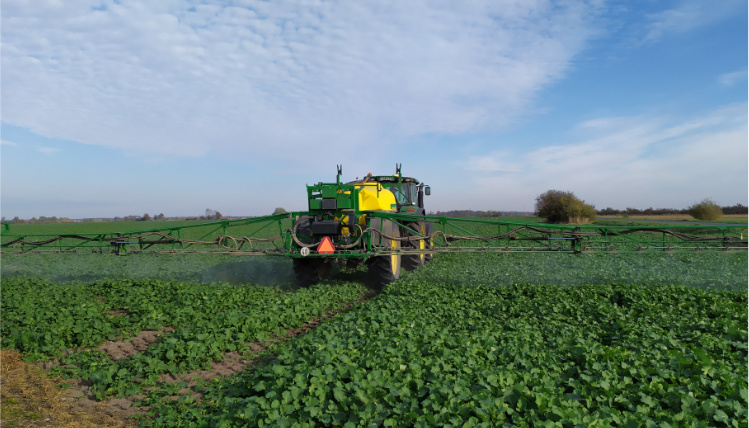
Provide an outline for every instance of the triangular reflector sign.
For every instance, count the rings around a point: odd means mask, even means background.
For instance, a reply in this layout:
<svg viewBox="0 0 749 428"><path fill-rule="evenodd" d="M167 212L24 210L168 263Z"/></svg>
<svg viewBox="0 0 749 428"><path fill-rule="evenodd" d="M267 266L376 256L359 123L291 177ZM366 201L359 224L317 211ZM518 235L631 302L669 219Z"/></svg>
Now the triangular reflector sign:
<svg viewBox="0 0 749 428"><path fill-rule="evenodd" d="M317 252L320 254L333 254L335 251L335 247L332 242L330 238L331 237L325 236L317 248Z"/></svg>

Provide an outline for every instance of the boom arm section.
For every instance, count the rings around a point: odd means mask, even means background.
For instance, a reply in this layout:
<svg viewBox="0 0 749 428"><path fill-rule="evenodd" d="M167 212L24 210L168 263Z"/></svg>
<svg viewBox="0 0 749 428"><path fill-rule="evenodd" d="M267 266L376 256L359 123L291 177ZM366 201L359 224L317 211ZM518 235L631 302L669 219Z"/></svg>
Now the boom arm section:
<svg viewBox="0 0 749 428"><path fill-rule="evenodd" d="M664 251L747 251L747 225L669 225L647 226L558 225L466 218L415 215L381 211L359 211L357 207L361 189L352 187L351 194L320 195L320 208L313 211L288 213L261 217L186 224L175 221L173 226L151 229L113 232L79 233L75 231L88 228L74 223L59 226L69 229L70 233L48 234L26 234L4 229L1 238L2 254L57 252L130 254L135 253L229 253L241 255L283 255L295 258L353 258L364 259L386 255L431 255L444 252L507 252L546 251L580 253L585 252ZM326 200L345 201L338 209L322 207ZM335 250L321 253L318 249L326 237ZM343 207L346 201L356 201L353 208ZM396 227L382 228L386 222ZM139 225L120 223L123 227ZM96 227L107 226L99 222Z"/></svg>

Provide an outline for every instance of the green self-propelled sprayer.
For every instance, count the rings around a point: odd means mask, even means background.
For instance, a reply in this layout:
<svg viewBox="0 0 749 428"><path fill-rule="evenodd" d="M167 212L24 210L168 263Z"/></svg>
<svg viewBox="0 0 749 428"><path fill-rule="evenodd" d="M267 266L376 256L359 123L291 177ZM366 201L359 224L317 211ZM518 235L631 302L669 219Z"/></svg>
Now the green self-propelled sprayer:
<svg viewBox="0 0 749 428"><path fill-rule="evenodd" d="M238 255L273 255L290 257L298 285L307 287L327 274L332 263L341 263L349 266L366 265L372 286L380 287L398 278L402 268L409 270L418 268L437 254L447 252L519 252L538 251L563 253L653 251L747 251L747 225L666 225L660 226L570 225L512 222L480 218L455 218L426 215L424 200L431 188L413 178L402 176L400 164L393 175L368 175L346 183L341 181L342 168L338 165L336 182L307 185L308 211L240 219L231 219L189 224L174 222L174 226L128 232L68 234L63 235L15 234L10 230L2 230L2 255L51 252L128 255L150 253L226 253Z"/></svg>
<svg viewBox="0 0 749 428"><path fill-rule="evenodd" d="M312 284L324 275L332 260L344 261L348 264L367 262L372 282L376 285L386 284L399 277L402 264L407 269L419 268L430 257L432 225L425 217L424 196L430 194L430 188L417 180L401 176L401 167L397 164L395 176L375 176L368 174L364 178L346 183L341 183L342 167L338 166L336 183L320 183L307 187L308 213L292 213L293 227L289 235L292 241L289 245L297 281L300 285Z"/></svg>

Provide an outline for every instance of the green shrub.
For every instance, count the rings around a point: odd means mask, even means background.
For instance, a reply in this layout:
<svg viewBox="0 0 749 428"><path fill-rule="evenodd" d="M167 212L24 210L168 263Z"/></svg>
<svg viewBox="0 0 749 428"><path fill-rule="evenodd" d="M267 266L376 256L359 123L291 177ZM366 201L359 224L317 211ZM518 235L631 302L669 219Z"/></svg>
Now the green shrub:
<svg viewBox="0 0 749 428"><path fill-rule="evenodd" d="M578 224L587 223L595 219L596 213L594 206L587 204L578 198L571 192L555 190L550 190L536 197L535 211L535 215L545 219L549 223L573 223Z"/></svg>
<svg viewBox="0 0 749 428"><path fill-rule="evenodd" d="M720 207L714 202L710 198L706 198L700 202L695 204L688 208L688 213L696 219L701 220L717 220L721 218L723 213Z"/></svg>

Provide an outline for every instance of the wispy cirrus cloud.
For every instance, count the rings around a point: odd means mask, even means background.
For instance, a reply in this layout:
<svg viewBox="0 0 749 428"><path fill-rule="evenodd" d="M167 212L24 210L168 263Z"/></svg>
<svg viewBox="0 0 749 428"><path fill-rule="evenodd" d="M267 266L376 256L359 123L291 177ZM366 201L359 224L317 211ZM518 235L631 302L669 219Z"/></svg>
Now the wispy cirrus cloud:
<svg viewBox="0 0 749 428"><path fill-rule="evenodd" d="M273 3L254 1L221 3L180 0L168 3L92 1L30 3L10 0L3 3L3 120L46 136L125 149L135 153L154 152L192 156L219 153L286 157L280 146L303 157L316 156L319 147L346 144L385 143L424 133L453 134L501 127L524 113L540 89L564 76L573 57L581 51L594 31L595 2L573 1L556 4L540 1L473 2L469 4L410 2L381 3L332 1Z"/></svg>
<svg viewBox="0 0 749 428"><path fill-rule="evenodd" d="M706 2L699 0L681 0L675 7L647 15L647 23L644 42L653 42L673 34L682 34L719 21L730 15L738 12L745 6L745 2L734 0L715 2Z"/></svg>
<svg viewBox="0 0 749 428"><path fill-rule="evenodd" d="M723 86L730 87L735 85L741 82L745 82L747 79L747 69L740 70L726 73L719 75L718 78L718 82Z"/></svg>
<svg viewBox="0 0 749 428"><path fill-rule="evenodd" d="M62 151L62 149L58 148L40 146L35 148L35 151L46 155L52 155L58 153Z"/></svg>
<svg viewBox="0 0 749 428"><path fill-rule="evenodd" d="M732 204L746 196L748 183L736 183L736 177L747 177L747 104L737 104L718 108L699 116L683 120L666 117L612 117L595 119L579 124L575 132L587 136L577 143L561 146L550 146L524 153L496 153L470 157L464 164L464 173L474 177L477 186L474 193L463 195L468 199L476 198L482 191L489 195L492 189L502 189L504 201L531 210L533 201L528 195L537 195L549 189L569 190L600 207L610 206L620 208L648 204L654 207L683 208L701 198L710 197L726 204ZM486 174L488 165L503 165L506 159L514 159L511 174L502 173Z"/></svg>

